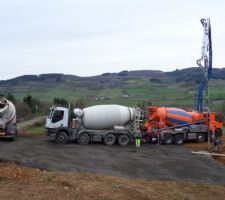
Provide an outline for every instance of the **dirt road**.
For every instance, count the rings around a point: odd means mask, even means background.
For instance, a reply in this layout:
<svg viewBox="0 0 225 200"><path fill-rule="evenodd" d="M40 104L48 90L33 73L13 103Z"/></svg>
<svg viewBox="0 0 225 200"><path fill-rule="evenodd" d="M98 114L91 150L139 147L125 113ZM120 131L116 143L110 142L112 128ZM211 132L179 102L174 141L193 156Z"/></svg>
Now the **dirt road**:
<svg viewBox="0 0 225 200"><path fill-rule="evenodd" d="M16 141L12 142L4 141L0 142L1 149L0 154L0 160L10 162L14 162L21 165L37 168L51 170L86 172L112 175L131 178L144 178L148 179L193 181L196 182L216 184L221 184L225 185L225 167L221 164L209 157L202 155L193 155L190 150L182 146L177 146L173 145L167 146L159 146L147 144L143 145L138 149L131 145L123 148L119 146L113 146L113 147L100 144L91 144L84 146L72 143L65 145L58 145L44 137L28 138L30 137L19 137Z"/></svg>
<svg viewBox="0 0 225 200"><path fill-rule="evenodd" d="M46 116L39 116L41 117L37 117L33 119L23 122L17 124L18 133L21 134L23 134L24 129L25 129L36 124L39 124L44 123L44 122L46 118Z"/></svg>

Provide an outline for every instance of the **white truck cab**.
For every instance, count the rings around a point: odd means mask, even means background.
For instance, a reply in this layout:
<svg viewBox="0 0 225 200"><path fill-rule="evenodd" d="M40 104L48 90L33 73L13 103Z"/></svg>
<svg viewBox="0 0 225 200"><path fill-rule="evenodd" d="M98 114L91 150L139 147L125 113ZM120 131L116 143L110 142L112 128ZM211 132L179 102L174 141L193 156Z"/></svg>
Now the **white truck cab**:
<svg viewBox="0 0 225 200"><path fill-rule="evenodd" d="M48 115L46 119L46 125L45 123L46 131L46 132L48 136L54 136L58 128L63 127L68 127L69 117L69 110L67 108L61 107L51 107L49 110Z"/></svg>

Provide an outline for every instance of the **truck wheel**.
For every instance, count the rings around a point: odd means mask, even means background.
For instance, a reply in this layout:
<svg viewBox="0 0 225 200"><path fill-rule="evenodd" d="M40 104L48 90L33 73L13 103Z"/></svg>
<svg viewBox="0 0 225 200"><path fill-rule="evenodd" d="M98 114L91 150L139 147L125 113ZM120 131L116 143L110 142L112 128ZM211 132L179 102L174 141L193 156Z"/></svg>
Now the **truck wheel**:
<svg viewBox="0 0 225 200"><path fill-rule="evenodd" d="M205 133L197 133L196 136L196 140L199 144L200 143L204 142L206 138Z"/></svg>
<svg viewBox="0 0 225 200"><path fill-rule="evenodd" d="M13 133L13 135L10 139L10 141L12 141L16 140L17 136L17 133Z"/></svg>
<svg viewBox="0 0 225 200"><path fill-rule="evenodd" d="M88 133L81 133L78 137L77 142L79 143L77 144L84 145L85 145L89 143L90 141L90 137Z"/></svg>
<svg viewBox="0 0 225 200"><path fill-rule="evenodd" d="M14 135L10 138L10 141L15 141L17 137L18 136Z"/></svg>
<svg viewBox="0 0 225 200"><path fill-rule="evenodd" d="M170 134L165 134L163 138L163 142L162 140L163 144L168 145L169 145L173 143L173 136Z"/></svg>
<svg viewBox="0 0 225 200"><path fill-rule="evenodd" d="M60 131L62 132L58 132L55 137L55 139L56 143L61 144L66 144L68 142L69 138L66 132Z"/></svg>
<svg viewBox="0 0 225 200"><path fill-rule="evenodd" d="M176 134L173 139L174 140L174 144L177 145L182 145L184 142L184 136L181 134Z"/></svg>
<svg viewBox="0 0 225 200"><path fill-rule="evenodd" d="M104 142L106 145L110 145L111 146L115 144L116 139L115 135L114 135L110 133L111 134L107 134L104 138Z"/></svg>
<svg viewBox="0 0 225 200"><path fill-rule="evenodd" d="M129 144L130 140L129 136L125 134L123 134L119 136L118 139L118 144L121 146L125 146Z"/></svg>

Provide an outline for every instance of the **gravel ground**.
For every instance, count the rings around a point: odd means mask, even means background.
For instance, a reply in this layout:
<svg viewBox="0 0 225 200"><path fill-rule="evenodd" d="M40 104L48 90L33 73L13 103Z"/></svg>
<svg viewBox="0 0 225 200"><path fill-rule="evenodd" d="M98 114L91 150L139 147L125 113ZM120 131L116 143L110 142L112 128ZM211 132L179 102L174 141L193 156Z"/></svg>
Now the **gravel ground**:
<svg viewBox="0 0 225 200"><path fill-rule="evenodd" d="M59 145L45 137L19 137L16 141L12 142L5 140L0 141L1 150L0 153L0 161L13 162L25 166L54 171L71 171L86 172L119 176L129 178L140 178L164 180L174 180L189 181L213 184L221 184L225 185L225 167L221 164L211 158L204 155L193 155L190 150L182 146L178 146L172 145L168 146L162 145L145 144L138 148L133 145L122 147L116 145L114 146L108 146L101 144L91 144L84 146L73 143L65 145Z"/></svg>

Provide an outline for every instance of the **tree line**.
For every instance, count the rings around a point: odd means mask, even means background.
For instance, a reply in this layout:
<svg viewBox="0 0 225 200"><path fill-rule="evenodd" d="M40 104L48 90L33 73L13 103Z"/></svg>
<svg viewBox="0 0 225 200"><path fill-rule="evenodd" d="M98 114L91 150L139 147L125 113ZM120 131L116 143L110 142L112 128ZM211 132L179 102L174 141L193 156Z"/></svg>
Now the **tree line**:
<svg viewBox="0 0 225 200"><path fill-rule="evenodd" d="M33 114L46 114L50 106L58 106L67 107L69 106L73 108L77 107L82 108L84 108L86 105L85 101L83 98L79 98L73 102L68 102L66 99L57 97L53 98L52 102L44 102L37 98L30 95L25 96L22 100L18 100L12 93L8 93L6 96L6 98L10 101L16 106L17 114L20 117L22 117Z"/></svg>

